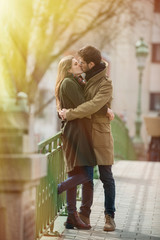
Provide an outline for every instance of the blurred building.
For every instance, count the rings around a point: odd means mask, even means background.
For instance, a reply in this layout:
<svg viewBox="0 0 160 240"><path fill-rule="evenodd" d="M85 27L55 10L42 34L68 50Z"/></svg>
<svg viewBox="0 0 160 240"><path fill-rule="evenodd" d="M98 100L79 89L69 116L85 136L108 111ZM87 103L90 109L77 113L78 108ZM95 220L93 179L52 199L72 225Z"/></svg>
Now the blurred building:
<svg viewBox="0 0 160 240"><path fill-rule="evenodd" d="M116 41L114 45L114 49L111 49L110 54L111 67L110 71L114 86L114 96L113 107L114 111L120 115L124 120L129 128L130 134L133 137L135 134L135 126L136 112L138 97L138 77L139 75L137 67L137 60L135 54L135 47L136 41L143 37L149 48L149 56L147 57L146 66L143 72L142 87L142 96L141 100L142 114L142 118L143 122L141 130L143 140L146 144L149 140L148 138L145 126L143 117L149 114L153 115L157 115L160 110L160 0L156 0L152 1L139 1L137 8L141 10L143 14L143 18L141 22L138 22L135 26L131 27L127 27Z"/></svg>
<svg viewBox="0 0 160 240"><path fill-rule="evenodd" d="M136 111L138 98L138 79L139 75L137 67L137 61L135 53L135 44L142 36L149 48L149 54L146 62L146 66L143 72L141 105L142 109L142 117L143 123L141 129L143 140L147 145L149 140L144 123L143 117L148 114L157 115L160 110L160 0L143 0L141 1L135 1L137 9L142 15L142 19L134 24L132 24L122 28L119 36L113 42L113 44L108 46L107 41L104 37L103 44L101 44L99 35L96 37L96 31L88 34L75 44L70 51L76 50L87 44L92 44L101 49L103 57L109 62L109 68L108 72L113 81L114 91L114 96L112 108L123 120L126 124L129 130L130 136L134 138L135 132ZM55 103L55 99L42 111L37 115L36 128L36 132L40 139L46 138L51 136L57 132L59 128L59 124L57 117ZM39 87L39 101L37 108L39 108L52 97L54 96L54 89L56 77L57 66L58 60L51 67L44 76L44 78ZM123 16L123 21L125 22L131 16Z"/></svg>
<svg viewBox="0 0 160 240"><path fill-rule="evenodd" d="M44 76L39 86L37 97L36 106L36 112L37 112L35 120L35 130L36 140L37 144L40 141L53 136L54 135L60 130L59 126L60 124L58 120L56 108L56 103L54 95L54 91L57 71L58 61L54 63L53 63Z"/></svg>

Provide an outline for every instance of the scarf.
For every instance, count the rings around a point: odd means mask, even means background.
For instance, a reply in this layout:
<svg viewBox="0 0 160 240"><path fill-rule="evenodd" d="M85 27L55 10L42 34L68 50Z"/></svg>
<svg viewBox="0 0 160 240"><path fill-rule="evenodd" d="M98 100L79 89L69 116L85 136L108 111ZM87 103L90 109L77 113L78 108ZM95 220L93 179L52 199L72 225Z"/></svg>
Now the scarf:
<svg viewBox="0 0 160 240"><path fill-rule="evenodd" d="M74 76L74 77L78 82L80 85L84 86L86 84L86 80L80 75L81 76Z"/></svg>
<svg viewBox="0 0 160 240"><path fill-rule="evenodd" d="M86 78L85 76L86 80L87 81L94 76L105 69L106 68L106 64L103 62L102 62L98 64L93 67L93 68L86 72Z"/></svg>

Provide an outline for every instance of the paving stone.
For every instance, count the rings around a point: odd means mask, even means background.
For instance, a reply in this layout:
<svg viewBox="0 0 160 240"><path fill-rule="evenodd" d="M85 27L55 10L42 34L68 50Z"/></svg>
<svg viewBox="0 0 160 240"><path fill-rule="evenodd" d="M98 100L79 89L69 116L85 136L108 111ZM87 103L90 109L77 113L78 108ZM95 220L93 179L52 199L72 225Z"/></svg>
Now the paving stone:
<svg viewBox="0 0 160 240"><path fill-rule="evenodd" d="M60 239L64 240L65 239L66 240L75 239L75 236L64 236ZM53 238L51 239L53 240Z"/></svg>
<svg viewBox="0 0 160 240"><path fill-rule="evenodd" d="M151 236L150 240L160 240L160 236Z"/></svg>

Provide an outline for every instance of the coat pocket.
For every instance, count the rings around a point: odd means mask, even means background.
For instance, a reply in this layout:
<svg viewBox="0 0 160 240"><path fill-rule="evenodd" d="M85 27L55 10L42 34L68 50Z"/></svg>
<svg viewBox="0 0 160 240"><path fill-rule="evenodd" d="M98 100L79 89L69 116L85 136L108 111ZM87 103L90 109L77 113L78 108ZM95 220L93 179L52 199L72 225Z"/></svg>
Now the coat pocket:
<svg viewBox="0 0 160 240"><path fill-rule="evenodd" d="M111 132L111 128L110 124L104 123L95 123L94 125L94 122L92 126L92 130L93 146L96 147L109 147L111 143L112 139Z"/></svg>

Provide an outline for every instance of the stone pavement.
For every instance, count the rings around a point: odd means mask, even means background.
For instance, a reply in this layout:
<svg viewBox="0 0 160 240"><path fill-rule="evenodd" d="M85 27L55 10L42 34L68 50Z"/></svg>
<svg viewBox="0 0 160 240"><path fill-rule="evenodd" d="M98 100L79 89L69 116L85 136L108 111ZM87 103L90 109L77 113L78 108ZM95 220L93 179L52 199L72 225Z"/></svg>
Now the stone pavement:
<svg viewBox="0 0 160 240"><path fill-rule="evenodd" d="M94 198L94 202L92 208L91 219L91 223L92 227L91 230L69 230L65 229L62 234L57 240L69 240L73 239L78 240L115 240L119 239L126 240L160 240L160 162L134 161L118 161L113 167L113 173L115 178L116 184L116 216L115 214L116 230L113 232L103 232L104 220L104 206L103 208L104 200L103 187L101 181L98 180L95 187ZM52 240L56 238L50 237L46 237L42 240ZM59 217L59 223L66 220ZM56 225L55 228L56 231Z"/></svg>

